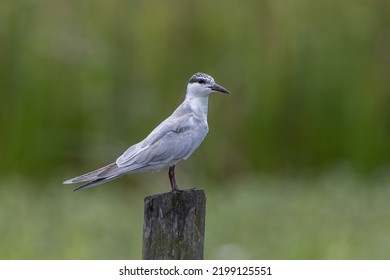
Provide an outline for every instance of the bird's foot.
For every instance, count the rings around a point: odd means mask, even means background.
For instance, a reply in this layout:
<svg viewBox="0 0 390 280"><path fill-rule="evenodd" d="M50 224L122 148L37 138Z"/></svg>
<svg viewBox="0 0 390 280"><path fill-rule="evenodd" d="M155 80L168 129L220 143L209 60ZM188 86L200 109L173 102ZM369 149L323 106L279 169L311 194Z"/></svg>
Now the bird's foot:
<svg viewBox="0 0 390 280"><path fill-rule="evenodd" d="M182 193L183 191L183 190L176 187L177 188L172 188L171 192L172 191L174 193Z"/></svg>

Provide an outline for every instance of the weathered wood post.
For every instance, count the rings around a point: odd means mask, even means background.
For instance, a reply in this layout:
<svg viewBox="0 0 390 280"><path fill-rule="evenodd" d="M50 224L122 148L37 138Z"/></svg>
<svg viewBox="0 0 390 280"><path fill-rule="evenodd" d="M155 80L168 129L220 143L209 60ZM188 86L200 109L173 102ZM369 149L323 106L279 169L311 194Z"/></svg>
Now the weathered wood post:
<svg viewBox="0 0 390 280"><path fill-rule="evenodd" d="M205 223L205 214L206 198L203 189L191 189L178 192L170 192L145 197L144 210L143 254L143 259L162 259L170 260L187 259L203 259Z"/></svg>

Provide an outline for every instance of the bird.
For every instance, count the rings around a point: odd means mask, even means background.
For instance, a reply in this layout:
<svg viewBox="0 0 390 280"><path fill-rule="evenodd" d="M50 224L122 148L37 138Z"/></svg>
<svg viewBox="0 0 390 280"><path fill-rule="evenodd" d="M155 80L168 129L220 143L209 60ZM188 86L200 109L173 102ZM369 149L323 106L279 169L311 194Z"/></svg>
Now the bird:
<svg viewBox="0 0 390 280"><path fill-rule="evenodd" d="M169 117L162 122L143 140L138 143L131 146L112 163L98 169L65 181L64 184L71 184L84 182L84 184L74 189L76 191L86 189L116 179L122 175L147 171L159 171L164 168L168 168L168 175L172 192L176 192L180 191L176 182L175 175L175 167L178 162L188 159L204 140L209 130L207 121L208 109L208 98L211 93L216 92L228 94L231 93L227 89L216 83L214 79L209 75L200 72L191 76L188 82L184 100Z"/></svg>

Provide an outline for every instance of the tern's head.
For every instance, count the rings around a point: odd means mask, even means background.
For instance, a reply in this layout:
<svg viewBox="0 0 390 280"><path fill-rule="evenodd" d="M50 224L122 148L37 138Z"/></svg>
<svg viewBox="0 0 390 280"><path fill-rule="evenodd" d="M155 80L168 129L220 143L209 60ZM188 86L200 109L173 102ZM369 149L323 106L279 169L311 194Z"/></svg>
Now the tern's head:
<svg viewBox="0 0 390 280"><path fill-rule="evenodd" d="M224 93L229 94L229 91L223 87L217 84L212 77L206 74L202 73L195 73L189 80L187 88L187 95L190 95L194 97L201 96L207 96L213 92L220 92Z"/></svg>

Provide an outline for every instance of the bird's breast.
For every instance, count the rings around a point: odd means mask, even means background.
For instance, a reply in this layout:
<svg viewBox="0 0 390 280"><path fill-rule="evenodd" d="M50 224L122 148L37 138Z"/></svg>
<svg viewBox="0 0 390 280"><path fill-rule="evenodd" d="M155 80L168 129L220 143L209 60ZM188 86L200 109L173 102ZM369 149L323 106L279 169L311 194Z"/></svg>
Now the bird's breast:
<svg viewBox="0 0 390 280"><path fill-rule="evenodd" d="M207 134L208 130L208 125L207 118L203 116L192 115L194 116L191 119L190 117L190 122L191 126L198 130L199 132L203 132L203 133Z"/></svg>

